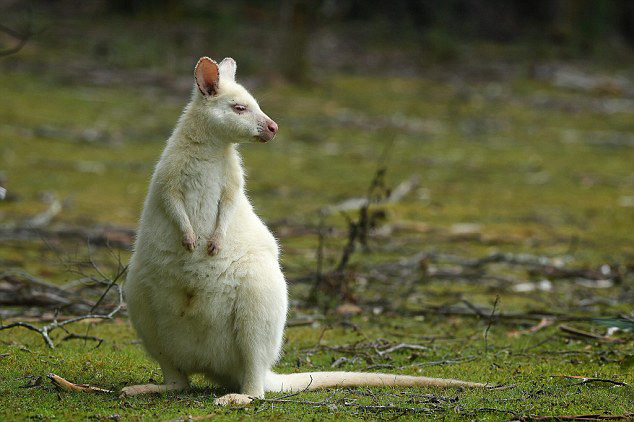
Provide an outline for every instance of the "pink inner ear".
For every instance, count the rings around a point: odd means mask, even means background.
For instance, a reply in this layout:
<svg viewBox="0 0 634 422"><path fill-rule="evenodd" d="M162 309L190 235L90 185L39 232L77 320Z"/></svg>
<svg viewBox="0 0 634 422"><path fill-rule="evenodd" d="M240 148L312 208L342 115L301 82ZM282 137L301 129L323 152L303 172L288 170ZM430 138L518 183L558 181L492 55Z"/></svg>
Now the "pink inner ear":
<svg viewBox="0 0 634 422"><path fill-rule="evenodd" d="M214 95L217 93L219 77L219 70L216 62L206 57L202 57L196 65L195 73L196 81L199 88L203 95L208 96Z"/></svg>

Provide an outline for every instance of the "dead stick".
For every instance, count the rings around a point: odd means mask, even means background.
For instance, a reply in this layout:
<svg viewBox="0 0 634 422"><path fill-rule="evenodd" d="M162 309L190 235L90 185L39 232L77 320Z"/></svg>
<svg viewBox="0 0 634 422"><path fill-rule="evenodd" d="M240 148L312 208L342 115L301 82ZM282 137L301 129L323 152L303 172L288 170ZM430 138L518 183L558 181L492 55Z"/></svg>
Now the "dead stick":
<svg viewBox="0 0 634 422"><path fill-rule="evenodd" d="M580 337L590 338L596 340L604 342L620 344L624 344L626 341L622 339L614 338L603 336L597 335L584 331L580 330L564 325L560 325L559 329L564 332L570 334Z"/></svg>
<svg viewBox="0 0 634 422"><path fill-rule="evenodd" d="M493 321L494 314L499 301L499 295L497 295L495 300L488 322L484 335L485 355L488 353L488 333L490 328Z"/></svg>
<svg viewBox="0 0 634 422"><path fill-rule="evenodd" d="M102 393L112 393L114 391L92 386L85 384L75 384L68 381L63 378L56 375L52 373L48 373L48 377L55 386L62 390L66 391L79 392Z"/></svg>

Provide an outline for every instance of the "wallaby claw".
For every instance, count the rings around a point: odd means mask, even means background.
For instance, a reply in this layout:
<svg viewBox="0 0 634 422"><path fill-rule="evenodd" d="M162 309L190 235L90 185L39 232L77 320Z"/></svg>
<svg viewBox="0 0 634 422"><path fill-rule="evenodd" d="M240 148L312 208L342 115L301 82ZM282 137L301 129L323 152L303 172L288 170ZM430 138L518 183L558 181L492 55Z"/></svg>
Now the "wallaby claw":
<svg viewBox="0 0 634 422"><path fill-rule="evenodd" d="M208 240L207 247L207 251L210 256L214 256L218 254L220 251L220 240L218 236L214 235L212 238Z"/></svg>
<svg viewBox="0 0 634 422"><path fill-rule="evenodd" d="M188 251L192 252L196 247L196 236L193 231L191 232L185 233L183 236L182 244Z"/></svg>

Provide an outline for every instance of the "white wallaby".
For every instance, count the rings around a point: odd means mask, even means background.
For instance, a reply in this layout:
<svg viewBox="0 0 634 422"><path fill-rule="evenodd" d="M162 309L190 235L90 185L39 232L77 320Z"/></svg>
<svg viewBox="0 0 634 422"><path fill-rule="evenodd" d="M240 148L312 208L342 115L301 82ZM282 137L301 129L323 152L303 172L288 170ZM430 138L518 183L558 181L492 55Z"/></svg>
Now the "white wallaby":
<svg viewBox="0 0 634 422"><path fill-rule="evenodd" d="M189 387L189 374L202 373L214 382L238 394L228 394L215 400L217 404L243 404L264 396L265 391L290 392L330 387L363 386L396 386L487 387L483 384L457 380L370 373L320 372L284 375L272 373L271 369L280 356L287 311L287 286L278 262L278 246L274 237L255 213L244 191L244 176L236 143L269 142L277 134L277 124L264 113L249 92L235 81L236 62L228 57L219 63L203 56L196 65L194 92L164 150L153 174L145 204L124 290L130 318L148 353L160 364L165 383L124 387L122 394L129 395L185 389Z"/></svg>

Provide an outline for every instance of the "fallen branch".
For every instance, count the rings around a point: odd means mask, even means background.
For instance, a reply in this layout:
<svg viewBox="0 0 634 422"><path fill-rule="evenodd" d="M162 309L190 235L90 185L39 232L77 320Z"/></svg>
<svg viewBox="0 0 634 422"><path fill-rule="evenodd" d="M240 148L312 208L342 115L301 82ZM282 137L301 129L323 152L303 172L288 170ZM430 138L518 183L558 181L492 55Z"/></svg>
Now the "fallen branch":
<svg viewBox="0 0 634 422"><path fill-rule="evenodd" d="M499 253L494 253L478 259L471 260L448 255L434 255L438 258L442 258L452 262L457 263L464 267L469 267L473 269L480 269L490 264L499 263L515 266L520 266L529 267L529 273L547 276L555 279L574 278L582 278L594 280L605 279L615 279L621 277L611 266L606 266L600 271L591 270L582 268L566 268L563 264L548 257L523 254ZM428 259L433 255L426 254Z"/></svg>
<svg viewBox="0 0 634 422"><path fill-rule="evenodd" d="M387 349L382 351L378 350L375 350L377 354L382 357L390 353L400 350L429 350L429 348L425 346L413 344L400 343L400 344L390 347Z"/></svg>
<svg viewBox="0 0 634 422"><path fill-rule="evenodd" d="M414 363L413 366L418 367L438 366L443 365L451 365L474 361L478 359L477 357L473 356L468 356L466 357L462 357L454 359L449 359L437 361L424 362L420 363Z"/></svg>
<svg viewBox="0 0 634 422"><path fill-rule="evenodd" d="M70 382L59 376L52 373L50 373L46 376L50 379L54 386L63 391L76 392L99 393L112 393L115 391L92 386L86 384L75 384Z"/></svg>
<svg viewBox="0 0 634 422"><path fill-rule="evenodd" d="M50 204L47 210L28 219L26 223L26 227L33 228L39 228L47 226L62 210L62 202L58 198L54 197L50 202Z"/></svg>
<svg viewBox="0 0 634 422"><path fill-rule="evenodd" d="M360 342L350 345L346 344L338 346L329 346L319 344L311 348L302 349L302 353L311 353L320 350L325 350L353 355L355 358L362 356L372 366L383 365L374 363L377 357L382 359L383 361L391 359L390 353L396 352L402 350L408 350L425 351L430 349L423 345L403 343L394 344L383 339L379 339L375 341ZM338 366L350 360L344 358L340 358L331 365L334 367Z"/></svg>
<svg viewBox="0 0 634 422"><path fill-rule="evenodd" d="M7 306L39 307L41 308L58 309L62 308L73 313L78 313L87 312L90 308L90 304L84 299L78 295L46 282L22 271L7 271L0 274L0 305Z"/></svg>
<svg viewBox="0 0 634 422"><path fill-rule="evenodd" d="M584 331L571 327L563 325L560 325L559 328L562 331L568 334L570 334L576 337L587 338L595 340L602 342L618 344L623 344L627 342L623 339L615 338L598 335Z"/></svg>
<svg viewBox="0 0 634 422"><path fill-rule="evenodd" d="M0 51L0 57L4 57L18 52L25 46L28 41L35 33L32 29L32 11L30 5L27 10L28 14L27 26L25 30L21 31L16 30L8 27L4 25L0 24L0 32L4 33L12 37L18 41L14 46Z"/></svg>
<svg viewBox="0 0 634 422"><path fill-rule="evenodd" d="M518 421L526 422L533 421L559 421L563 420L578 421L590 421L613 420L628 420L634 417L634 413L628 413L621 415L604 415L596 414L574 415L548 416L538 416L536 415L524 416L518 419Z"/></svg>
<svg viewBox="0 0 634 422"><path fill-rule="evenodd" d="M39 328L31 324L23 322L15 322L8 325L0 325L0 330L10 329L17 327L22 327L35 332L39 333L43 338L46 343L51 349L55 348L54 344L50 338L48 334L48 330L45 330L46 327L42 328Z"/></svg>
<svg viewBox="0 0 634 422"><path fill-rule="evenodd" d="M616 381L608 379L595 378L591 377L575 376L564 376L565 378L574 379L580 379L581 381L571 385L573 386L586 384L594 382L600 382L609 383L620 386L628 386L628 384L624 382Z"/></svg>
<svg viewBox="0 0 634 422"><path fill-rule="evenodd" d="M377 364L373 365L367 366L362 369L362 372L371 371L371 370L380 369L395 369L395 366L390 364Z"/></svg>
<svg viewBox="0 0 634 422"><path fill-rule="evenodd" d="M311 298L315 302L319 291L344 301L354 303L354 294L351 290L346 271L351 258L357 249L357 243L367 248L368 231L371 225L371 217L369 211L370 206L385 202L390 197L390 193L385 184L386 167L380 166L375 173L368 189L366 197L362 201L354 200L354 208L358 208L358 217L355 221L342 210L348 209L340 206L320 210L320 219L336 210L342 212L348 223L348 233L346 243L342 249L340 258L335 268L326 274L322 274L322 268L323 244L324 240L323 221L320 222L318 255L318 263L317 276L311 292ZM398 196L402 197L404 189L400 189Z"/></svg>
<svg viewBox="0 0 634 422"><path fill-rule="evenodd" d="M495 314L496 319L513 320L527 320L540 321L545 318L555 321L572 321L591 322L595 318L580 316L572 316L568 315L536 311L534 312L499 312ZM479 307L480 313L477 313L472 309L465 307L452 305L446 306L441 306L427 305L423 310L412 312L407 312L403 311L399 313L401 316L406 315L416 316L421 315L442 315L465 316L481 318L481 313L490 313L492 309Z"/></svg>
<svg viewBox="0 0 634 422"><path fill-rule="evenodd" d="M69 335L65 336L62 340L62 341L66 341L76 339L87 340L96 341L99 343L94 347L97 348L101 346L101 344L106 340L95 336L83 335L76 334L74 333L70 333Z"/></svg>
<svg viewBox="0 0 634 422"><path fill-rule="evenodd" d="M40 227L18 226L4 225L0 227L0 240L4 241L11 240L29 240L52 239L79 239L94 246L110 246L116 248L128 250L132 246L135 236L135 231L127 228L112 226L100 226L88 228L61 225L54 227Z"/></svg>
<svg viewBox="0 0 634 422"><path fill-rule="evenodd" d="M108 289L115 285L118 292L118 303L108 314L94 314L92 311L84 315L71 318L61 321L57 319L56 314L52 322L40 328L32 324L24 322L15 322L8 325L3 325L0 321L0 331L13 328L20 327L39 333L48 347L54 350L55 346L50 336L53 331L60 328L70 334L64 326L80 321L91 319L112 320L116 314L120 311L123 306L123 295L121 287L116 283L127 270L127 266L120 266L118 272L113 278L113 282L109 284ZM94 305L92 310L96 308Z"/></svg>
<svg viewBox="0 0 634 422"><path fill-rule="evenodd" d="M385 198L376 202L372 202L368 197L351 198L338 203L337 204L324 207L321 211L324 215L329 215L341 212L356 210L369 205L392 204L400 201L419 185L419 177L415 175L403 181L390 191Z"/></svg>
<svg viewBox="0 0 634 422"><path fill-rule="evenodd" d="M525 330L516 330L508 332L506 336L513 337L518 337L522 335L528 334L532 334L536 332L553 324L553 320L546 318L542 318L538 324Z"/></svg>
<svg viewBox="0 0 634 422"><path fill-rule="evenodd" d="M314 318L316 319L300 319L288 320L286 324L287 327L291 327L308 326L312 325L317 322L318 322L324 318L318 318L320 319Z"/></svg>

